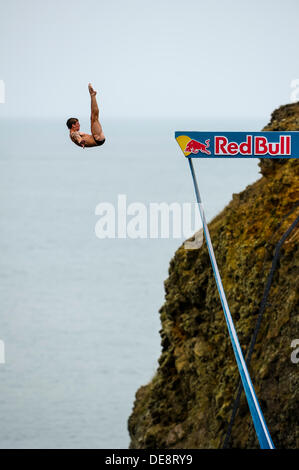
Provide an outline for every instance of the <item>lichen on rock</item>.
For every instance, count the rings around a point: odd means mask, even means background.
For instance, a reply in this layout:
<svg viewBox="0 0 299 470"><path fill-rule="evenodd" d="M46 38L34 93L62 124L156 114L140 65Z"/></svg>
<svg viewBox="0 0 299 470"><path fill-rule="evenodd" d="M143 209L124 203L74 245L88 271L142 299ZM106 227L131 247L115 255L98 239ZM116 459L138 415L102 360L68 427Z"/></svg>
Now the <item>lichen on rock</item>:
<svg viewBox="0 0 299 470"><path fill-rule="evenodd" d="M227 430L239 376L209 258L206 242L198 250L186 250L183 245L177 250L169 265L169 276L165 283L165 302L159 311L162 327L160 332L162 349L158 368L153 379L137 391L133 410L128 423L131 440L130 448L220 448ZM267 277L270 270L275 246L285 231L299 214L299 159L264 159L259 162L262 177L239 194L235 194L226 208L210 222L209 227L216 257L230 309L242 349L245 354L254 329ZM299 446L298 421L298 365L291 362L291 341L299 337L298 320L299 289L298 284L299 257L298 250L299 231L297 227L283 245L250 366L250 373L275 446L279 448L295 448ZM231 434L230 446L234 448L259 448L244 392ZM270 123L263 130L299 130L299 102L281 107L273 112Z"/></svg>

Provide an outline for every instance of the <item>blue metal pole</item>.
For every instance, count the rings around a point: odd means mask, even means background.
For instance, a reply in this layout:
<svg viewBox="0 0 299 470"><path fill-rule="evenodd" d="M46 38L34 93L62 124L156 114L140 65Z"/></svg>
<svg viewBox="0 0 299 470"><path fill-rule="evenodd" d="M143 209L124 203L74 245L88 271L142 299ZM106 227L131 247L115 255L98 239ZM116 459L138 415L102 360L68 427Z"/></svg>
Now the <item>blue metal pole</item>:
<svg viewBox="0 0 299 470"><path fill-rule="evenodd" d="M189 165L193 181L197 201L200 213L211 262L217 286L227 325L238 367L244 389L253 421L255 429L260 445L261 449L275 449L262 412L246 365L238 338L226 298L215 256L208 228L196 178L193 165L191 158L188 158Z"/></svg>

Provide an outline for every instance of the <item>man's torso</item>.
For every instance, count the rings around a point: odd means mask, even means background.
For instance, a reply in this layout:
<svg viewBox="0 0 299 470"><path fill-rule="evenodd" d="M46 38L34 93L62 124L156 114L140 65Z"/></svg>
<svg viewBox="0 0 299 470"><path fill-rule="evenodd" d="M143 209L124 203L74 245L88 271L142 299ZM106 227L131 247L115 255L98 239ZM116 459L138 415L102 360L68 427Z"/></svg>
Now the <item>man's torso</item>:
<svg viewBox="0 0 299 470"><path fill-rule="evenodd" d="M78 136L84 139L86 148L87 147L90 147L97 146L97 144L94 139L92 135L84 133L85 132L74 131L76 132L70 132L70 137L73 142L77 145L81 147L82 146L78 143L77 138Z"/></svg>

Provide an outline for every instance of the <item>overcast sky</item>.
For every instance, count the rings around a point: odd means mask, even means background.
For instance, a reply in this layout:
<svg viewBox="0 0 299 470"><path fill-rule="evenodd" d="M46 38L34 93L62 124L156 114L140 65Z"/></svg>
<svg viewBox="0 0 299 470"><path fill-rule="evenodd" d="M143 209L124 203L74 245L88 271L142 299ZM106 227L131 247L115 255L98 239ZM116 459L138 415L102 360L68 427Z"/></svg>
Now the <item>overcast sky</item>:
<svg viewBox="0 0 299 470"><path fill-rule="evenodd" d="M90 80L97 89L105 117L145 117L190 116L245 117L268 116L276 106L290 102L292 80L299 77L298 49L299 43L299 0L85 0L81 2L77 0L0 0L0 79L4 80L6 88L4 104L0 104L0 118L14 116L62 117L87 115L89 111L87 84Z"/></svg>

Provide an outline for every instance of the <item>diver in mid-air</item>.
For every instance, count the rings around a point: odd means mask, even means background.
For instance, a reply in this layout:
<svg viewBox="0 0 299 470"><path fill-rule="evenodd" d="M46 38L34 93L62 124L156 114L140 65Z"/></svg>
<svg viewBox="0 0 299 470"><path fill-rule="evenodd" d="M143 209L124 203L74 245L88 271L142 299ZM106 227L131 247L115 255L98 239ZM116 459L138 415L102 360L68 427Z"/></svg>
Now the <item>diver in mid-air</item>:
<svg viewBox="0 0 299 470"><path fill-rule="evenodd" d="M73 142L77 145L83 148L88 147L93 147L102 145L105 141L105 136L101 125L99 121L99 110L96 98L97 93L89 82L88 87L91 99L91 135L80 131L80 124L78 118L69 118L66 123L67 126L70 131L70 137Z"/></svg>

